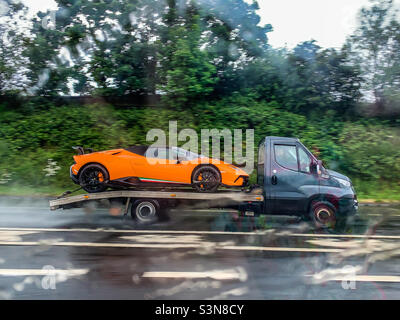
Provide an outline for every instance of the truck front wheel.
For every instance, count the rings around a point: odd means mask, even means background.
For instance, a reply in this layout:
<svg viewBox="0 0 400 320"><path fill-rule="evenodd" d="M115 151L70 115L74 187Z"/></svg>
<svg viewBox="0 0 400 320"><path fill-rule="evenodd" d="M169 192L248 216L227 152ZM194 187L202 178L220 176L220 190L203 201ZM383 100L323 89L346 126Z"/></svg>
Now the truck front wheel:
<svg viewBox="0 0 400 320"><path fill-rule="evenodd" d="M310 216L311 220L314 224L317 229L334 229L337 221L336 213L336 209L330 204L325 202L316 202L311 205Z"/></svg>

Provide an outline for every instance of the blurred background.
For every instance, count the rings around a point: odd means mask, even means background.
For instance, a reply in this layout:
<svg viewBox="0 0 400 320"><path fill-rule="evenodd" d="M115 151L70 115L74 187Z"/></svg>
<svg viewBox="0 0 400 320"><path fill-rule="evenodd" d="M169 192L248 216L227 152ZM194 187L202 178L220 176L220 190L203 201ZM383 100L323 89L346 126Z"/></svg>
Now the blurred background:
<svg viewBox="0 0 400 320"><path fill-rule="evenodd" d="M169 120L178 120L178 129L191 128L199 131L204 128L255 129L255 144L266 135L297 137L332 169L340 171L351 177L361 199L400 200L400 21L397 1L365 1L353 11L342 10L333 28L332 40L340 34L343 40L329 47L329 33L321 43L311 38L292 45L293 39L281 39L312 21L313 17L320 22L318 11L305 15L310 5L287 7L287 23L290 27L289 32L283 33L266 19L272 16L265 1L225 0L168 0L162 1L140 0L62 0L41 2L41 7L34 10L32 1L0 0L0 194L17 195L55 195L73 187L68 170L74 154L72 146L81 145L98 150L146 143L146 132L154 127L168 131ZM350 11L354 25L347 36L342 27L349 18ZM280 44L272 45L269 39L281 33Z"/></svg>

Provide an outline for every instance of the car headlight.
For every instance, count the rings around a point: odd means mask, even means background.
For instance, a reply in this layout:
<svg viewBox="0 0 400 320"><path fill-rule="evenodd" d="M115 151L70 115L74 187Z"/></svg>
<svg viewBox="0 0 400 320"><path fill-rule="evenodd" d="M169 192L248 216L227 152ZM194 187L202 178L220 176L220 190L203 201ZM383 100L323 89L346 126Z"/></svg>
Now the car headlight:
<svg viewBox="0 0 400 320"><path fill-rule="evenodd" d="M351 186L351 182L346 180L335 177L333 177L342 187L349 188Z"/></svg>

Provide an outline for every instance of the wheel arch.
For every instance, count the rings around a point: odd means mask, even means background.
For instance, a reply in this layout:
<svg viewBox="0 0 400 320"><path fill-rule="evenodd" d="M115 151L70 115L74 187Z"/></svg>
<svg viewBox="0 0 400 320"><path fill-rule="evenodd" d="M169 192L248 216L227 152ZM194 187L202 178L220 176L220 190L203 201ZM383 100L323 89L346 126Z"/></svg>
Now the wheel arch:
<svg viewBox="0 0 400 320"><path fill-rule="evenodd" d="M336 213L338 210L338 206L334 204L331 200L331 199L333 196L334 195L326 194L317 194L312 196L307 200L307 201L305 209L305 213L308 214L311 210L312 206L316 203L322 203L327 205L333 209ZM335 202L337 201L336 199Z"/></svg>
<svg viewBox="0 0 400 320"><path fill-rule="evenodd" d="M101 166L106 171L108 175L109 180L110 178L110 174L108 170L105 165L101 164L103 163L95 162L91 162L84 164L79 170L77 176L79 180L80 175L84 168L86 168L88 166L93 164Z"/></svg>
<svg viewBox="0 0 400 320"><path fill-rule="evenodd" d="M205 163L203 163L198 165L194 168L193 169L191 175L191 180L190 178L191 184L193 180L193 176L196 170L201 167L210 166L216 169L219 175L219 176L222 184L222 177L221 172L219 168L213 164Z"/></svg>

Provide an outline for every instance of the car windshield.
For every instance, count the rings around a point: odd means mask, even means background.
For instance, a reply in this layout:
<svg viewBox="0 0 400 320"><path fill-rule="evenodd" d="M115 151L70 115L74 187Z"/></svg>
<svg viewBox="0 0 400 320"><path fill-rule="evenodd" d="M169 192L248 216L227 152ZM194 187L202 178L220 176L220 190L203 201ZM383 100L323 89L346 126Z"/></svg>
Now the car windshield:
<svg viewBox="0 0 400 320"><path fill-rule="evenodd" d="M182 159L183 158L189 161L195 159L204 157L204 156L178 147L172 147L173 157L178 159Z"/></svg>
<svg viewBox="0 0 400 320"><path fill-rule="evenodd" d="M149 318L239 317L248 318L267 309L257 302L260 312L247 300L400 299L400 133L400 0L275 0L0 0L0 299L79 300L129 299L130 309ZM288 311L279 305L276 312Z"/></svg>

